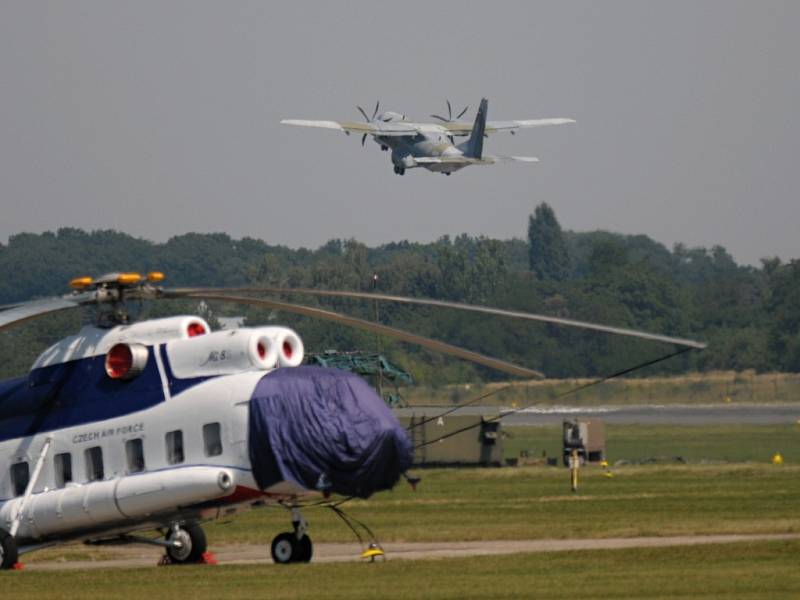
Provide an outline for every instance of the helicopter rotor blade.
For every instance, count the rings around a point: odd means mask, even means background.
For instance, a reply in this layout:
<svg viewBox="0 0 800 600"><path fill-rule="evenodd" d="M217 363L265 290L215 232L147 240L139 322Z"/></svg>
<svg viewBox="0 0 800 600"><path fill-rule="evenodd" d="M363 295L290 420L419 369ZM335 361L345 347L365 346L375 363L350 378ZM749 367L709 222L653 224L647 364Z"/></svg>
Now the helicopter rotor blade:
<svg viewBox="0 0 800 600"><path fill-rule="evenodd" d="M0 308L0 331L6 330L29 321L57 312L77 308L86 303L86 299L53 297L44 299L21 303Z"/></svg>
<svg viewBox="0 0 800 600"><path fill-rule="evenodd" d="M452 309L517 319L541 322L557 325L637 338L699 349L706 349L707 343L694 340L664 335L638 330L539 314L447 301L363 292L359 292L297 288L260 287L258 288L219 288L207 290L215 292L275 294L297 294L311 296L334 297L381 301Z"/></svg>
<svg viewBox="0 0 800 600"><path fill-rule="evenodd" d="M527 378L544 378L543 374L537 371L436 340L377 323L318 308L266 299L231 295L223 292L226 290L193 290L189 289L179 290L165 290L164 298L200 298L208 300L217 300L264 307L324 320L390 337L405 342L418 345L431 350L459 358L517 376Z"/></svg>

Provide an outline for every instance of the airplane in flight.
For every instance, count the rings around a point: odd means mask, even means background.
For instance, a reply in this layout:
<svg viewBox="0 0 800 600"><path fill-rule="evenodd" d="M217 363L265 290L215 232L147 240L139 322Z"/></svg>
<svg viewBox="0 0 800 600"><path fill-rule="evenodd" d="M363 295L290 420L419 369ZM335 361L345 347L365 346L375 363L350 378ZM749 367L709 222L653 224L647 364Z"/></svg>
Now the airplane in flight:
<svg viewBox="0 0 800 600"><path fill-rule="evenodd" d="M49 314L83 309L92 322L43 351L26 375L0 382L0 569L18 568L20 554L67 542L95 545L146 544L163 548L168 565L206 562L207 541L201 523L264 505L281 505L290 514L292 530L276 535L269 550L276 564L310 562L313 548L302 509L329 507L348 524L361 542L365 560L384 555L370 529L341 510L341 501L392 489L403 476L413 485L418 480L407 474L414 452L408 435L383 400L359 376L335 369L303 366L304 346L299 334L284 326L250 327L212 332L207 321L192 315L135 321L127 304L162 299L204 299L257 306L320 319L386 336L499 370L522 380L542 376L538 371L389 326L324 309L263 297L294 295L354 298L451 309L578 328L669 343L685 349L705 347L700 342L561 318L436 300L354 292L289 288L163 288L163 273L153 272L144 277L134 272L73 279L72 294L0 306L0 332Z"/></svg>
<svg viewBox="0 0 800 600"><path fill-rule="evenodd" d="M371 119L361 106L356 106L367 122L288 119L281 120L281 124L339 130L348 135L352 133L361 134L362 147L370 134L383 151L390 151L395 174L404 175L407 169L420 167L447 175L471 165L489 165L501 162L539 162L536 157L491 155L483 153L484 138L490 134L505 131L513 134L519 129L574 123L574 119L564 118L500 121L487 121L488 100L483 98L473 123L458 120L466 113L467 107L453 119L451 103L447 100L448 116L430 115L439 122L421 123L408 121L405 115L390 111L379 113L380 102L376 103ZM455 137L468 137L463 143L455 143Z"/></svg>

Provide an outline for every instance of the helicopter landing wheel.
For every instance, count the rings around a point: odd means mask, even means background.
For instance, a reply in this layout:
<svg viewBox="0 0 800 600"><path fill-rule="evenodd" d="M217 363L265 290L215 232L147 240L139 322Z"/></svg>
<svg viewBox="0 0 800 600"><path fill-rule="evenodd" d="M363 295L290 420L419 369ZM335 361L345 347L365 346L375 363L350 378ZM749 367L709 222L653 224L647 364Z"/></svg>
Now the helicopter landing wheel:
<svg viewBox="0 0 800 600"><path fill-rule="evenodd" d="M273 561L277 564L304 563L310 562L313 554L313 545L309 536L304 534L298 539L295 533L285 532L276 536L272 542L271 547L271 556Z"/></svg>
<svg viewBox="0 0 800 600"><path fill-rule="evenodd" d="M311 561L313 553L313 546L310 537L307 535L303 535L297 542L297 548L298 552L296 562L308 563Z"/></svg>
<svg viewBox="0 0 800 600"><path fill-rule="evenodd" d="M207 549L207 542L205 534L201 526L195 523L172 528L167 537L167 541L171 543L179 542L179 545L172 545L167 548L166 553L172 564L189 564L201 562L203 557Z"/></svg>
<svg viewBox="0 0 800 600"><path fill-rule="evenodd" d="M0 529L0 570L7 570L12 569L18 560L18 550L14 537L4 530Z"/></svg>

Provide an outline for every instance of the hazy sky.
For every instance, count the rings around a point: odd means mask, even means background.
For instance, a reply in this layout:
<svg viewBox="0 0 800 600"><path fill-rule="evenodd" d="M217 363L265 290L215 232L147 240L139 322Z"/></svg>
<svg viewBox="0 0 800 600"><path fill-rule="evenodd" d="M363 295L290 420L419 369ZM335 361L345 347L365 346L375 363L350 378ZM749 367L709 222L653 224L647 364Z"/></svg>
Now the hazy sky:
<svg viewBox="0 0 800 600"><path fill-rule="evenodd" d="M798 180L800 89L800 2L671 1L539 2L177 2L30 2L0 1L0 242L21 231L41 231L60 227L113 228L158 241L189 231L220 231L294 246L316 246L333 237L353 237L370 244L406 239L426 241L463 232L506 238L525 235L528 215L541 200L551 204L565 229L644 233L664 243L727 247L738 261L757 263L761 256L800 257L800 202ZM578 124L492 136L485 146L489 153L538 155L540 164L469 168L449 178L418 169L396 177L385 152L339 132L279 126L280 118L357 119L356 103L371 109L378 97L383 105L419 120L445 109L445 98L474 109L483 94L489 98L489 119L574 117Z"/></svg>

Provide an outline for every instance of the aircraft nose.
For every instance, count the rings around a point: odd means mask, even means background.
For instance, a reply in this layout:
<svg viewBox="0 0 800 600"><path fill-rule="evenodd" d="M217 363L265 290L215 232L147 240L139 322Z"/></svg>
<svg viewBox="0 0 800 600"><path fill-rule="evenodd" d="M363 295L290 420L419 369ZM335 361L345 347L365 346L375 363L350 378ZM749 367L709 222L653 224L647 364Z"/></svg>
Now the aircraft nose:
<svg viewBox="0 0 800 600"><path fill-rule="evenodd" d="M249 454L254 476L262 490L286 480L307 489L365 498L380 490L391 489L411 464L412 450L408 435L380 397L357 375L339 370L314 367L277 369L264 376L258 383L250 401L249 432Z"/></svg>

